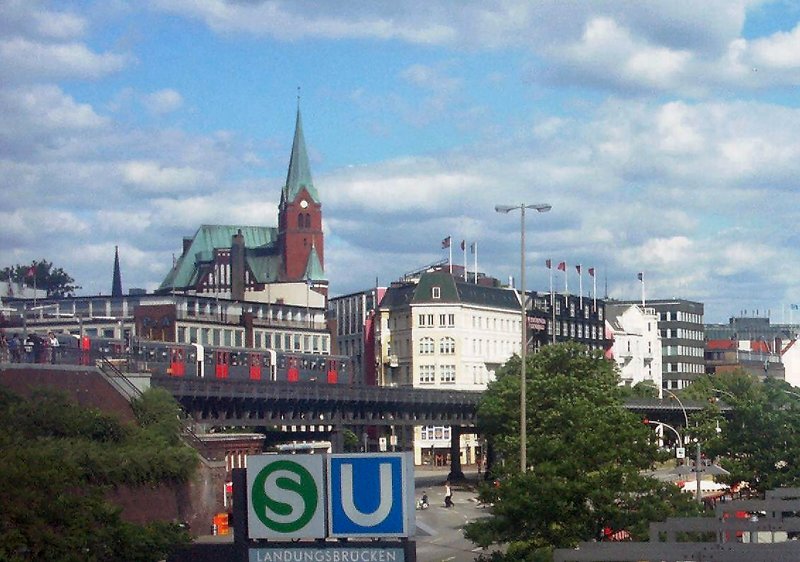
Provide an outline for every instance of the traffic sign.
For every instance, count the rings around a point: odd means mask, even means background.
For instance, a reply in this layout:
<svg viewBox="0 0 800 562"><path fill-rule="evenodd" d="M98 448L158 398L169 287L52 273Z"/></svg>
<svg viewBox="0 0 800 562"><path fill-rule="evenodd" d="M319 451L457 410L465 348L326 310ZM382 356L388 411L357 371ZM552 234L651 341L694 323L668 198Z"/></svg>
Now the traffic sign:
<svg viewBox="0 0 800 562"><path fill-rule="evenodd" d="M381 454L345 454L328 456L328 529L330 537L406 537L413 533L414 523L413 494L408 492L413 489L413 467L409 453L385 453Z"/></svg>
<svg viewBox="0 0 800 562"><path fill-rule="evenodd" d="M677 447L679 448L676 448L676 458L679 459L684 459L685 457L685 448L681 447Z"/></svg>
<svg viewBox="0 0 800 562"><path fill-rule="evenodd" d="M258 455L247 457L248 533L250 539L268 538L273 539L325 538L323 456L319 455Z"/></svg>

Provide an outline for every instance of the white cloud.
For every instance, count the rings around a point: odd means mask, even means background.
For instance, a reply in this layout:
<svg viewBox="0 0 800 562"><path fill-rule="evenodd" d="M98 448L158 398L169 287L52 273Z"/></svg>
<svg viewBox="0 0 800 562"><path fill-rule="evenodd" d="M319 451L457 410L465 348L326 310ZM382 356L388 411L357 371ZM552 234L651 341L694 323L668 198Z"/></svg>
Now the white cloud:
<svg viewBox="0 0 800 562"><path fill-rule="evenodd" d="M172 112L180 108L183 104L183 99L180 93L173 89L163 89L144 96L143 101L150 112L157 114L163 114Z"/></svg>
<svg viewBox="0 0 800 562"><path fill-rule="evenodd" d="M120 70L126 63L127 57L111 53L99 54L93 52L84 45L79 43L49 44L39 43L21 37L14 37L0 40L0 68L8 81L16 82L32 80L74 78L95 79L112 72Z"/></svg>
<svg viewBox="0 0 800 562"><path fill-rule="evenodd" d="M207 171L186 166L182 167L166 166L154 161L131 161L120 164L123 181L129 185L148 191L156 193L191 190L197 189L199 186L208 184L214 179L212 174Z"/></svg>
<svg viewBox="0 0 800 562"><path fill-rule="evenodd" d="M752 61L756 68L763 70L767 67L784 70L800 68L800 24L789 32L778 32L768 37L753 41L751 45Z"/></svg>

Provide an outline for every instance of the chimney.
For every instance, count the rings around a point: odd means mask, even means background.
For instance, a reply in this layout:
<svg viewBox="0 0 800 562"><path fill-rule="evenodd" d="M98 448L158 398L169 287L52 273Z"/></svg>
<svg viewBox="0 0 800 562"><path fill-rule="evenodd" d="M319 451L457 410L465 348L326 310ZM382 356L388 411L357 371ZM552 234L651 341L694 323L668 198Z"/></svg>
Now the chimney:
<svg viewBox="0 0 800 562"><path fill-rule="evenodd" d="M232 300L244 301L245 285L245 248L244 237L240 228L237 233L232 237L232 241L230 253L231 279L231 296Z"/></svg>

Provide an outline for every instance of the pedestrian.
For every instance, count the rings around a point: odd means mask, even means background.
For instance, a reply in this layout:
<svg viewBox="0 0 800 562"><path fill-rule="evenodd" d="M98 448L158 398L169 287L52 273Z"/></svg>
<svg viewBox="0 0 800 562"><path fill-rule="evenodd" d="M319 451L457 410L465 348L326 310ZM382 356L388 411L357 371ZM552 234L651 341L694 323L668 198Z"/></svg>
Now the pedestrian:
<svg viewBox="0 0 800 562"><path fill-rule="evenodd" d="M446 481L445 486L445 498L444 496L445 507L448 508L453 507L451 486L449 481Z"/></svg>
<svg viewBox="0 0 800 562"><path fill-rule="evenodd" d="M50 362L55 365L58 361L58 356L60 344L58 339L52 331L48 333L48 344L49 346Z"/></svg>
<svg viewBox="0 0 800 562"><path fill-rule="evenodd" d="M21 358L21 342L19 338L18 334L14 333L11 338L8 342L8 347L10 358L11 363L19 363Z"/></svg>
<svg viewBox="0 0 800 562"><path fill-rule="evenodd" d="M43 363L45 358L44 355L44 339L37 334L32 334L33 338L33 355L35 363Z"/></svg>
<svg viewBox="0 0 800 562"><path fill-rule="evenodd" d="M0 331L0 363L4 363L9 361L8 344L4 331Z"/></svg>
<svg viewBox="0 0 800 562"><path fill-rule="evenodd" d="M34 363L34 344L35 338L33 332L26 337L26 338L23 344L25 354L25 358L26 362L30 363Z"/></svg>

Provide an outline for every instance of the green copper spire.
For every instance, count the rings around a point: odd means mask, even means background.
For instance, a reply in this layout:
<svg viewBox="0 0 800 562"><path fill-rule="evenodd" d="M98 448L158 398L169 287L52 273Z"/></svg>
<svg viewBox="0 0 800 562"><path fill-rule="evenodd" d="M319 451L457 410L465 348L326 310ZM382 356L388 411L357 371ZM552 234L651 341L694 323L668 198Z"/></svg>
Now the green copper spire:
<svg viewBox="0 0 800 562"><path fill-rule="evenodd" d="M325 280L324 270L322 265L314 243L312 242L312 247L307 262L306 268L304 274L304 278L309 281L316 281Z"/></svg>
<svg viewBox="0 0 800 562"><path fill-rule="evenodd" d="M282 203L287 203L292 202L303 188L307 190L310 196L315 202L319 203L318 193L314 187L309 164L303 132L301 115L298 107L297 113L295 133L293 143L286 183L282 193Z"/></svg>

